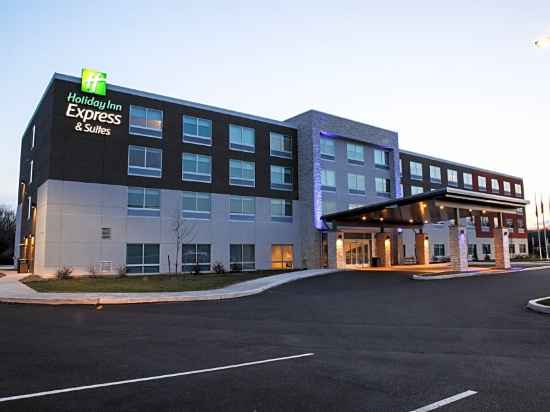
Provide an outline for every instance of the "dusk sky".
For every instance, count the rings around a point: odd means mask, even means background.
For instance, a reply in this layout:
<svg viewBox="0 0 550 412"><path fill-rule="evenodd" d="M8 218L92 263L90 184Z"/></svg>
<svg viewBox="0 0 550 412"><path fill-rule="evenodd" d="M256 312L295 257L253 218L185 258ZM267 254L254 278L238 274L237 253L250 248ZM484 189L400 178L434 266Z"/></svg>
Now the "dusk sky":
<svg viewBox="0 0 550 412"><path fill-rule="evenodd" d="M111 83L281 120L312 108L399 132L401 148L524 177L527 197L532 200L535 192L544 194L547 207L550 194L548 171L550 147L550 48L535 49L534 40L550 32L550 1L395 1L386 3L370 1L276 1L268 2L248 1L216 2L212 1L134 2L28 2L10 1L2 7L2 98L0 105L3 137L0 141L0 204L16 205L20 143L21 135L54 71L79 76L82 66L105 70ZM528 225L534 225L531 208Z"/></svg>

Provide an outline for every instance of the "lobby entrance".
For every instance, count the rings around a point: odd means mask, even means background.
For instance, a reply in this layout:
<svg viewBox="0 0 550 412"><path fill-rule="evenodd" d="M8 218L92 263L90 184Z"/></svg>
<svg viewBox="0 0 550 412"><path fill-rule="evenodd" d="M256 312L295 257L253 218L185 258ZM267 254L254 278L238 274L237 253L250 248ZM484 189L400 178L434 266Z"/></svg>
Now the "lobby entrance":
<svg viewBox="0 0 550 412"><path fill-rule="evenodd" d="M370 266L372 257L372 242L370 233L344 233L344 239L343 243L345 258L345 267L351 269L359 269Z"/></svg>

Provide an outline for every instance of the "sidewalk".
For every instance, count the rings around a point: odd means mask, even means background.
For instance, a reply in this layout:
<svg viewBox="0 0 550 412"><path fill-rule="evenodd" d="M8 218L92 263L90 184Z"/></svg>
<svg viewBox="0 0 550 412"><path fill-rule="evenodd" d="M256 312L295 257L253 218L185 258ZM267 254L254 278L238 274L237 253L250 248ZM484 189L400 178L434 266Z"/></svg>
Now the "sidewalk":
<svg viewBox="0 0 550 412"><path fill-rule="evenodd" d="M213 300L230 299L258 294L268 289L290 282L302 279L334 273L340 271L335 269L313 269L286 273L265 277L234 284L223 288L201 291L177 292L133 293L40 293L18 281L28 274L18 274L13 271L1 271L7 276L0 278L0 302L9 303L22 303L56 305L77 304L118 304L176 302Z"/></svg>

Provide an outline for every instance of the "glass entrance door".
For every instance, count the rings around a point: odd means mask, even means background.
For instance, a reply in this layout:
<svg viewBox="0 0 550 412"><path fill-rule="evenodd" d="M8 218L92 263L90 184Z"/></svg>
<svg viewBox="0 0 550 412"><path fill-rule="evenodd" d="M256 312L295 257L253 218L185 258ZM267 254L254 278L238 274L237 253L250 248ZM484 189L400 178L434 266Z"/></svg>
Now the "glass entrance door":
<svg viewBox="0 0 550 412"><path fill-rule="evenodd" d="M354 268L359 268L365 266L369 266L371 257L370 252L370 240L364 239L354 239L352 240L344 240L344 250L346 262L346 266Z"/></svg>

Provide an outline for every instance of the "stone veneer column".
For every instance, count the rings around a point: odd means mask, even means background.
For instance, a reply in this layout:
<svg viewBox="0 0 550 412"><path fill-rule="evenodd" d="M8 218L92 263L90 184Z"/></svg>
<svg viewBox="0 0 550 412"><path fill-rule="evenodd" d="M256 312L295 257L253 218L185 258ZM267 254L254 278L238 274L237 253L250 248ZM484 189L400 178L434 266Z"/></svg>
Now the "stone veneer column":
<svg viewBox="0 0 550 412"><path fill-rule="evenodd" d="M466 227L454 225L449 227L449 251L452 269L458 271L464 271L468 269L468 246L466 232Z"/></svg>
<svg viewBox="0 0 550 412"><path fill-rule="evenodd" d="M331 231L327 233L328 251L328 267L333 269L345 267L345 260L343 244L343 236L342 232ZM342 239L337 237L342 236Z"/></svg>
<svg viewBox="0 0 550 412"><path fill-rule="evenodd" d="M404 263L404 259L405 257L403 251L403 246L404 242L403 237L403 232L397 232L396 249L396 254L397 258L396 260L397 264L401 264Z"/></svg>
<svg viewBox="0 0 550 412"><path fill-rule="evenodd" d="M508 229L503 227L493 229L494 235L495 257L496 263L495 267L498 269L510 269L511 266L509 248L509 236Z"/></svg>
<svg viewBox="0 0 550 412"><path fill-rule="evenodd" d="M430 260L430 248L428 235L425 233L415 233L415 248L417 260L417 264L421 265L425 265L429 264Z"/></svg>
<svg viewBox="0 0 550 412"><path fill-rule="evenodd" d="M376 254L379 259L380 257L380 263L382 267L391 267L391 237L389 233L383 232L375 233Z"/></svg>

